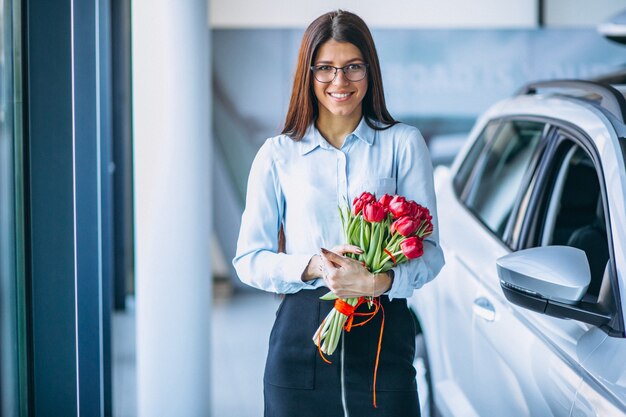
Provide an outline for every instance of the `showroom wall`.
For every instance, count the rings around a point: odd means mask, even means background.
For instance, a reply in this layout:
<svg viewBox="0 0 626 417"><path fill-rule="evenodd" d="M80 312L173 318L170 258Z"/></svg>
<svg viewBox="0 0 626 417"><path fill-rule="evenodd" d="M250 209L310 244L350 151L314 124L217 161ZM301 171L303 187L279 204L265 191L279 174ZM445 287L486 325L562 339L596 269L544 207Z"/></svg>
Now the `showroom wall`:
<svg viewBox="0 0 626 417"><path fill-rule="evenodd" d="M494 0L440 0L436 2L425 0L388 0L384 2L361 0L319 0L314 2L299 0L268 0L261 2L252 2L248 0L212 0L210 4L210 23L213 28L248 28L293 27L297 28L306 26L312 18L332 9L340 8L355 12L365 19L372 27L403 28L505 28L534 27L539 23L540 15L546 26L594 26L607 17L626 7L623 0L511 0L504 1Z"/></svg>

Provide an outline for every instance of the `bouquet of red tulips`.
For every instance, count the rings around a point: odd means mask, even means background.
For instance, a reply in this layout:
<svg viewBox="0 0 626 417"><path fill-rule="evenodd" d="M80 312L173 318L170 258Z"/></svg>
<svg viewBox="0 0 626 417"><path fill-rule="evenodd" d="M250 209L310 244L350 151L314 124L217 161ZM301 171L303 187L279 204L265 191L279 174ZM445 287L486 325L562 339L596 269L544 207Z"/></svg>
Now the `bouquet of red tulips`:
<svg viewBox="0 0 626 417"><path fill-rule="evenodd" d="M344 233L348 244L359 246L364 252L358 255L352 254L347 255L362 262L368 270L374 274L388 271L396 265L420 257L423 253L423 240L433 232L432 217L428 209L400 195L392 196L385 194L378 201L372 193L365 192L353 200L352 209L345 207L339 209ZM338 299L334 293L330 292L320 298L326 300L335 300L335 306L320 325L313 337L314 342L322 353L330 355L335 351L343 330L350 331L352 326L365 324L378 310L379 303L372 297L349 298L345 300ZM364 302L368 303L370 310L375 306L373 313L356 314L371 317L361 323L353 324L354 310Z"/></svg>

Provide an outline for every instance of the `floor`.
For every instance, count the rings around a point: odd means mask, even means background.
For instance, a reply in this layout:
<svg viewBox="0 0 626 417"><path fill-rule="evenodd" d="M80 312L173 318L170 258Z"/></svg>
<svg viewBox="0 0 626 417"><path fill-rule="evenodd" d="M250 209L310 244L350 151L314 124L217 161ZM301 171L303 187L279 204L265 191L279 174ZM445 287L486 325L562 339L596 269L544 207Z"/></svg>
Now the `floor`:
<svg viewBox="0 0 626 417"><path fill-rule="evenodd" d="M233 292L227 281L215 285L212 324L212 336L213 344L211 349L212 363L212 417L260 417L263 413L262 379L269 335L279 301L278 296L254 290ZM133 417L137 416L136 407L135 339L134 304L132 298L127 304L127 311L114 314L113 321L113 355L114 359L113 382L113 399L114 417Z"/></svg>

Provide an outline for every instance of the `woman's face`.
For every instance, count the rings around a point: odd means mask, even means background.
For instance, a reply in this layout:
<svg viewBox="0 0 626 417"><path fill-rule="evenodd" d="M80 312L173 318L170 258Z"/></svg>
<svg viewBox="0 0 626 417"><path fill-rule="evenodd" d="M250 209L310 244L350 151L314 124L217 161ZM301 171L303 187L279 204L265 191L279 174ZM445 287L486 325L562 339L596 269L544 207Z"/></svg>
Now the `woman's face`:
<svg viewBox="0 0 626 417"><path fill-rule="evenodd" d="M342 70L337 70L335 78L332 82L324 83L318 81L313 77L314 92L319 104L320 117L324 118L329 116L360 119L362 112L362 101L367 91L368 85L368 75L359 81L349 81ZM346 42L339 42L332 39L319 46L313 65L327 65L342 68L349 64L365 64L360 50L353 44Z"/></svg>

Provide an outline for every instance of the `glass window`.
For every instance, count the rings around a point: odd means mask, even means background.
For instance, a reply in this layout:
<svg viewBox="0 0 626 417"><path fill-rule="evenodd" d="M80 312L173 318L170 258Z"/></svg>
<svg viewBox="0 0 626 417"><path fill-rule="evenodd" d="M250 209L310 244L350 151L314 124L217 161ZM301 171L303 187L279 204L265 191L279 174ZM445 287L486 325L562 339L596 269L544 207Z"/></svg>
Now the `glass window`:
<svg viewBox="0 0 626 417"><path fill-rule="evenodd" d="M503 236L524 176L527 169L532 155L543 134L545 123L530 121L507 121L503 122L494 139L487 145L487 149L476 159L465 195L465 203L482 221L485 225L499 237Z"/></svg>
<svg viewBox="0 0 626 417"><path fill-rule="evenodd" d="M471 172L486 143L489 143L496 132L499 125L499 121L492 121L487 124L475 142L465 158L454 179L454 188L458 196L461 195Z"/></svg>
<svg viewBox="0 0 626 417"><path fill-rule="evenodd" d="M537 235L534 240L536 246L557 245L565 245L575 247L584 251L589 263L591 274L591 283L588 293L597 297L609 258L609 248L605 217L605 210L598 173L591 157L583 148L569 140L564 140L558 147L555 153L555 162L549 171L550 179L544 194L540 225L537 229Z"/></svg>

